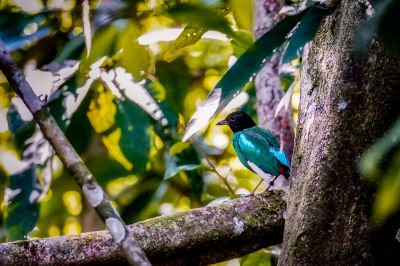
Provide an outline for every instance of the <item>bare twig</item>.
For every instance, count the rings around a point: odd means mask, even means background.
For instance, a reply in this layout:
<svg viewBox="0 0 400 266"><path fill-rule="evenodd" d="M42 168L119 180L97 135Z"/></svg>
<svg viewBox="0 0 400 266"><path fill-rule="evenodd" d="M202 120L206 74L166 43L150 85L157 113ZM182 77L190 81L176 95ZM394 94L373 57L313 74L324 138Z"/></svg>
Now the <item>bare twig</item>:
<svg viewBox="0 0 400 266"><path fill-rule="evenodd" d="M128 230L124 222L117 211L111 204L104 192L72 146L47 109L42 107L42 103L27 82L23 74L14 61L2 42L0 40L0 68L11 86L20 97L33 115L34 119L41 129L45 138L47 139L62 162L64 166L71 174L82 189L83 193L88 201L94 208L109 230L115 242L119 244L123 251L126 258L131 265L151 265L146 256L137 243L132 234Z"/></svg>
<svg viewBox="0 0 400 266"><path fill-rule="evenodd" d="M229 191L232 195L235 195L235 193L231 186L230 185L226 177L223 176L219 173L214 165L208 157L208 156L203 150L197 142L192 138L192 140L191 138L192 143L201 154L204 159L206 160L210 167L217 175L223 182ZM229 172L227 176L229 176L230 172Z"/></svg>

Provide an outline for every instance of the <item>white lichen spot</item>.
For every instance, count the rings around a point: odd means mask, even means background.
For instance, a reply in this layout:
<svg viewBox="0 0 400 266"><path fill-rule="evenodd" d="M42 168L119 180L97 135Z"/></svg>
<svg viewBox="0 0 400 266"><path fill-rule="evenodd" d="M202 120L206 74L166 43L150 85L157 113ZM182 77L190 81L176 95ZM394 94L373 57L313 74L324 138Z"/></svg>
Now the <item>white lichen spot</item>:
<svg viewBox="0 0 400 266"><path fill-rule="evenodd" d="M96 207L102 202L103 198L103 194L104 194L102 189L98 184L94 185L88 186L90 185L84 184L82 189L85 196L87 200L88 200L92 207Z"/></svg>
<svg viewBox="0 0 400 266"><path fill-rule="evenodd" d="M346 109L347 105L348 104L344 101L343 101L339 103L338 106L338 110L341 111L345 109Z"/></svg>
<svg viewBox="0 0 400 266"><path fill-rule="evenodd" d="M106 219L105 223L111 235L115 242L120 243L124 239L125 235L125 229L123 225L120 220L111 217Z"/></svg>
<svg viewBox="0 0 400 266"><path fill-rule="evenodd" d="M316 104L314 102L312 105L307 108L305 114L306 112L306 117L308 117L309 118L305 120L304 127L304 135L306 139L309 139L310 135L310 132L312 132L311 128L312 128L315 116L315 112L314 114L316 108Z"/></svg>
<svg viewBox="0 0 400 266"><path fill-rule="evenodd" d="M395 238L399 243L400 241L400 228L399 228L396 234Z"/></svg>
<svg viewBox="0 0 400 266"><path fill-rule="evenodd" d="M243 221L240 220L236 217L235 216L233 220L234 222L234 233L239 235L240 234L244 231L244 225Z"/></svg>

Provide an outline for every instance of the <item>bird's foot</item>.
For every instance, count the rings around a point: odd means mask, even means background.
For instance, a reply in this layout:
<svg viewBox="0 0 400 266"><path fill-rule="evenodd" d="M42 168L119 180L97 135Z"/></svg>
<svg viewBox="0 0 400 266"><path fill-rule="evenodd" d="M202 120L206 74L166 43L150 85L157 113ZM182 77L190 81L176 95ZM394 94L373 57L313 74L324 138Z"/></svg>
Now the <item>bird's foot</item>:
<svg viewBox="0 0 400 266"><path fill-rule="evenodd" d="M250 197L255 195L254 191L251 192L247 194L243 194L242 198L243 197Z"/></svg>
<svg viewBox="0 0 400 266"><path fill-rule="evenodd" d="M276 179L279 177L277 176L275 176L269 183L268 187L266 188L264 192L267 192L274 187Z"/></svg>

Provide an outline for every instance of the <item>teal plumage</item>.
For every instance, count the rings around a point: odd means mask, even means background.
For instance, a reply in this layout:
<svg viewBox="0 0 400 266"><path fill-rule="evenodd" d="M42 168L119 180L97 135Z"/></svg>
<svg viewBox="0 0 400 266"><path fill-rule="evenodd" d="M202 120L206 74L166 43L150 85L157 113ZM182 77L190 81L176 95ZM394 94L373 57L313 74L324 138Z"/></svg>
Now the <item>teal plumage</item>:
<svg viewBox="0 0 400 266"><path fill-rule="evenodd" d="M280 150L280 145L278 139L269 131L256 126L253 120L246 113L238 111L230 114L225 120L218 122L218 125L229 125L234 134L232 142L235 150L242 164L250 170L255 172L268 182L272 180L267 176L269 175L277 177L282 174L287 179L289 178L290 164L285 152ZM271 183L273 184L274 179Z"/></svg>
<svg viewBox="0 0 400 266"><path fill-rule="evenodd" d="M233 140L233 146L240 160L244 166L253 171L254 171L248 162L252 162L264 172L273 176L277 176L284 173L282 168L290 168L289 162L284 152L280 150L280 146L278 140L269 132L261 128L255 126L250 128L234 133Z"/></svg>

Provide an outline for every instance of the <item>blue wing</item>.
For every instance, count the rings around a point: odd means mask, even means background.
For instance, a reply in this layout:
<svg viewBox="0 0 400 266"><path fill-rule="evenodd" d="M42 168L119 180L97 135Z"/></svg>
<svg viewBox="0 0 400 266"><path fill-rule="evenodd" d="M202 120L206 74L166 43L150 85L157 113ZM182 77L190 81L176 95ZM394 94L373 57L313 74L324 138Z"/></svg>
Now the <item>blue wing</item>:
<svg viewBox="0 0 400 266"><path fill-rule="evenodd" d="M257 127L251 128L235 133L233 140L233 144L240 160L247 168L253 170L248 163L249 161L253 163L264 172L275 176L280 174L281 165L290 166L285 153L279 150L279 143L273 135L269 132Z"/></svg>
<svg viewBox="0 0 400 266"><path fill-rule="evenodd" d="M267 141L270 148L270 152L273 153L277 160L283 165L289 168L290 168L290 164L287 156L285 152L284 151L280 151L280 145L278 139L270 132L262 128L258 127L255 127L248 131L250 131L250 132L261 136Z"/></svg>

